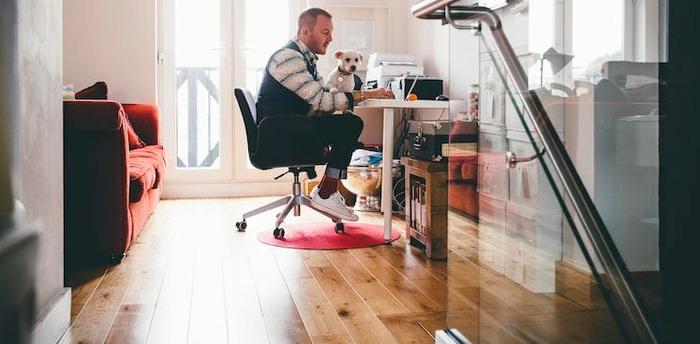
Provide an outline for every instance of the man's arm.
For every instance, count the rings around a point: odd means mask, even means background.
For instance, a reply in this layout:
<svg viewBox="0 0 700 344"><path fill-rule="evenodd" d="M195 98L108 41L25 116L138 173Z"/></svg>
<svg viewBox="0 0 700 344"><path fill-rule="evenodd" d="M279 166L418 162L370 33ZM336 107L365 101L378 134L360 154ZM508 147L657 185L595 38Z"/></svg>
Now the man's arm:
<svg viewBox="0 0 700 344"><path fill-rule="evenodd" d="M293 92L311 105L310 113L323 112L329 113L351 109L354 104L354 99L352 93L331 93L326 91L322 82L323 79L315 80L307 68L305 60L302 54L291 49L283 49L275 54L270 60L268 67L271 76L286 88Z"/></svg>

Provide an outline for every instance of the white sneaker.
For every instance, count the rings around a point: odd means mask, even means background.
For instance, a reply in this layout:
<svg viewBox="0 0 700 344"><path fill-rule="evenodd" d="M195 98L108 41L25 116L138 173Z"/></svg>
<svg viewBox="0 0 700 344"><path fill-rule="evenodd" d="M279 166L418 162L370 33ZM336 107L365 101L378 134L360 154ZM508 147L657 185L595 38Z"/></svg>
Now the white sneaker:
<svg viewBox="0 0 700 344"><path fill-rule="evenodd" d="M344 198L337 191L330 195L330 197L326 199L321 198L318 192L318 188L316 185L310 194L311 200L315 206L323 210L332 214L338 214L341 219L348 221L359 221L359 216L346 206Z"/></svg>

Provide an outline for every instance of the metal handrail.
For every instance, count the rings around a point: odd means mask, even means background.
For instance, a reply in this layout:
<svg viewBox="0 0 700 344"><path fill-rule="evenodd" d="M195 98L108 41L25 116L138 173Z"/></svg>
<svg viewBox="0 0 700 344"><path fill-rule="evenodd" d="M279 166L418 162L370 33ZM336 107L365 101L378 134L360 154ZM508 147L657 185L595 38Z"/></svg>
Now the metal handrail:
<svg viewBox="0 0 700 344"><path fill-rule="evenodd" d="M471 20L479 22L488 28L497 52L516 88L516 93L525 106L526 112L558 177L562 182L566 194L571 200L583 228L582 234L568 210L564 212L585 257L618 323L630 331L622 331L628 341L636 342L657 343L655 334L647 320L646 313L638 293L629 281L631 280L622 258L567 152L538 97L528 90L526 74L503 31L500 19L497 14L488 8L480 7L452 6L457 0L424 0L410 7L414 16L421 19L439 19L459 29L475 29L475 26L458 25L454 20ZM610 296L602 277L596 270L595 265L582 239L583 233L591 244L595 256L607 274L606 280L619 299L619 306L625 311L620 314ZM542 157L540 157L546 174L552 185L562 207L566 209L564 199Z"/></svg>

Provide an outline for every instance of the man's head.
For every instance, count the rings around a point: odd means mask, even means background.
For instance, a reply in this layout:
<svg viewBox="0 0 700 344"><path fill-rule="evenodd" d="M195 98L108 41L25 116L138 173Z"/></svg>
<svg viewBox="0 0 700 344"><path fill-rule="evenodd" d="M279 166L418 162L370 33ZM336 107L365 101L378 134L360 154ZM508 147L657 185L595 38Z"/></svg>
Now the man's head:
<svg viewBox="0 0 700 344"><path fill-rule="evenodd" d="M332 39L332 35L333 27L331 19L332 18L331 14L324 10L319 8L311 8L302 12L298 19L298 27L297 36L300 41L310 49L313 53L321 55L325 54L327 48Z"/></svg>

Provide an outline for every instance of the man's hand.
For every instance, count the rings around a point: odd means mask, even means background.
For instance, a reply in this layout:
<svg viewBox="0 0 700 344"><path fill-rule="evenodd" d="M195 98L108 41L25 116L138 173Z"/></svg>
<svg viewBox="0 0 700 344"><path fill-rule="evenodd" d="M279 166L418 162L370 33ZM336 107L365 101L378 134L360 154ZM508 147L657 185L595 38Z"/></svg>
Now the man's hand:
<svg viewBox="0 0 700 344"><path fill-rule="evenodd" d="M368 90L364 91L364 98L367 99L394 99L394 95L393 92L384 88L378 88L376 89Z"/></svg>
<svg viewBox="0 0 700 344"><path fill-rule="evenodd" d="M353 95L355 103L359 103L364 101L368 99L393 99L395 95L391 91L384 88L379 88L377 89L373 89L361 91L353 91Z"/></svg>

